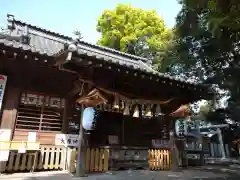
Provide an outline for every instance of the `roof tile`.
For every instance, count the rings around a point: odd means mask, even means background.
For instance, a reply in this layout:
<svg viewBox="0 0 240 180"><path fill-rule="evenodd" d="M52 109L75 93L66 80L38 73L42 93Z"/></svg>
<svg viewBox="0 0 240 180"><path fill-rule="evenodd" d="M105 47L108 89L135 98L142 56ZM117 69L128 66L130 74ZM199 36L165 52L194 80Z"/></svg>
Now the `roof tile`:
<svg viewBox="0 0 240 180"><path fill-rule="evenodd" d="M11 23L15 23L16 29L19 30L19 29L23 31L24 26L27 26L29 29L29 33L30 41L29 45L14 41L10 41L5 39L0 39L0 44L4 44L6 46L12 47L38 53L41 55L45 55L52 56L64 50L66 44L70 44L73 40L71 37L65 36L58 33L53 32L18 20L15 20ZM77 53L80 55L84 55L96 58L96 60L104 60L108 62L117 64L145 72L150 74L169 79L178 81L193 85L197 83L191 82L186 82L185 80L173 77L163 73L159 73L146 64L147 60L148 59L140 57L133 55L127 54L116 50L91 44L83 41L78 41L78 49Z"/></svg>

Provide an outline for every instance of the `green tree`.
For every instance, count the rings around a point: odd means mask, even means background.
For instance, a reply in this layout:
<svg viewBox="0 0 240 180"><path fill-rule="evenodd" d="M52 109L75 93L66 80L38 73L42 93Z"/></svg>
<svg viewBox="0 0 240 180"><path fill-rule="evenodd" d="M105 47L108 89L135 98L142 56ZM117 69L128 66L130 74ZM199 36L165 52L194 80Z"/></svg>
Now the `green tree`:
<svg viewBox="0 0 240 180"><path fill-rule="evenodd" d="M169 49L170 50L172 45L171 42L173 39L173 35L172 30L166 27L163 20L157 15L156 11L152 10L150 11L132 7L131 5L123 4L118 4L115 9L111 10L105 10L99 18L97 25L97 31L101 34L101 38L97 43L100 45L105 46L128 53L139 56L147 58L155 64L157 69L161 69L160 66L162 60L163 54L165 55L166 50ZM164 68L167 66L165 64Z"/></svg>
<svg viewBox="0 0 240 180"><path fill-rule="evenodd" d="M240 13L239 9L240 5L240 1L234 0L179 0L182 8L177 18L176 32L179 37L179 54L185 57L183 61L179 61L180 65L182 62L182 67L191 67L184 70L206 83L215 85L222 89L227 90L229 96L228 109L229 117L237 121L240 114L240 97L239 95L240 83L238 79L239 75L240 55L239 41L240 37L240 20L239 22Z"/></svg>

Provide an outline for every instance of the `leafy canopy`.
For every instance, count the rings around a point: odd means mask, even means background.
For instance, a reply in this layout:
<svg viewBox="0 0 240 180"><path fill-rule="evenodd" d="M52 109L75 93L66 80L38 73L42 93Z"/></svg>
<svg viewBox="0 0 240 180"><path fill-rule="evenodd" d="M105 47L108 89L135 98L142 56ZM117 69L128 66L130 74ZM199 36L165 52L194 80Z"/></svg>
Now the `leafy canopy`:
<svg viewBox="0 0 240 180"><path fill-rule="evenodd" d="M165 50L169 48L170 44L173 34L170 29L166 27L163 20L157 15L156 11L152 10L149 11L138 8L135 8L130 5L124 4L118 4L115 9L111 10L105 10L100 17L97 24L97 31L101 33L101 38L97 43L100 45L105 46L128 53L136 55L147 58L152 61L156 63L161 61L160 56Z"/></svg>
<svg viewBox="0 0 240 180"><path fill-rule="evenodd" d="M216 85L222 89L226 90L227 94L231 97L228 102L228 114L230 118L239 121L240 109L240 98L239 94L240 84L239 79L240 71L240 19L239 21L240 13L240 0L179 0L182 8L177 18L176 32L179 37L180 47L179 52L187 57L182 61L185 66L191 66L187 69L193 74L200 79L206 80L208 84Z"/></svg>

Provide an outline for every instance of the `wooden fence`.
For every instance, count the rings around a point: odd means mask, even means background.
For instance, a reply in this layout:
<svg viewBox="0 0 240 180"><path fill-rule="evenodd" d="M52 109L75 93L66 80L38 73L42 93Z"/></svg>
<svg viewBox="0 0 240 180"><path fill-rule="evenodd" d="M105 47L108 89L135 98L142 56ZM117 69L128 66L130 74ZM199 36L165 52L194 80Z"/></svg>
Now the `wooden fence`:
<svg viewBox="0 0 240 180"><path fill-rule="evenodd" d="M149 151L149 155L148 159L149 169L152 170L166 170L170 169L171 164L170 157L170 152L167 148L166 150L160 149L150 149Z"/></svg>
<svg viewBox="0 0 240 180"><path fill-rule="evenodd" d="M88 148L86 152L85 159L85 165L86 171L87 173L96 172L105 172L109 170L109 149L105 149L91 148L93 149ZM166 149L167 150L159 149L150 149L148 152L148 159L149 169L152 170L169 170L171 166L170 155L170 151ZM75 149L73 150L72 151L72 156L70 166L70 172L72 172L72 173L76 171L76 155L77 157L76 149Z"/></svg>
<svg viewBox="0 0 240 180"><path fill-rule="evenodd" d="M109 149L101 148L87 148L85 156L85 169L86 173L97 172L104 172L108 171L109 167L108 160L109 162ZM76 171L77 150L73 149L72 151L70 167L70 172L72 172L72 173Z"/></svg>
<svg viewBox="0 0 240 180"><path fill-rule="evenodd" d="M62 147L52 146L43 146L45 147L40 147L40 151L33 151L29 151L25 153L19 153L16 151L10 151L9 158L8 163L7 161L5 168L1 171L6 172L10 172L29 171L33 169L36 170L58 170L65 169L66 155L66 148ZM32 166L35 165L34 167Z"/></svg>
<svg viewBox="0 0 240 180"><path fill-rule="evenodd" d="M29 151L25 153L19 153L16 151L10 151L9 159L5 166L0 172L12 172L31 171L33 168L35 171L62 170L68 170L72 173L76 171L76 167L77 153L76 148L72 149L59 146L42 146L37 153L33 151ZM109 170L109 149L103 148L87 148L85 155L85 167L86 173L97 172L105 172ZM165 170L170 169L170 154L169 150L155 149L150 149L148 153L148 162L150 170Z"/></svg>

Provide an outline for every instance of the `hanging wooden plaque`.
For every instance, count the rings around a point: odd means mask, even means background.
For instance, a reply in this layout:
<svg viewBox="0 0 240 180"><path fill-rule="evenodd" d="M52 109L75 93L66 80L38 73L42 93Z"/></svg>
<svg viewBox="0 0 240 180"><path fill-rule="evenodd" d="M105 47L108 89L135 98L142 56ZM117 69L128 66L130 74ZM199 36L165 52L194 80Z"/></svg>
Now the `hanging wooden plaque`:
<svg viewBox="0 0 240 180"><path fill-rule="evenodd" d="M26 98L26 103L30 105L36 105L37 103L37 96L38 95L34 94L27 93Z"/></svg>
<svg viewBox="0 0 240 180"><path fill-rule="evenodd" d="M53 107L55 107L60 108L61 106L61 102L60 98L55 97L51 97L50 100L50 105L48 106Z"/></svg>

